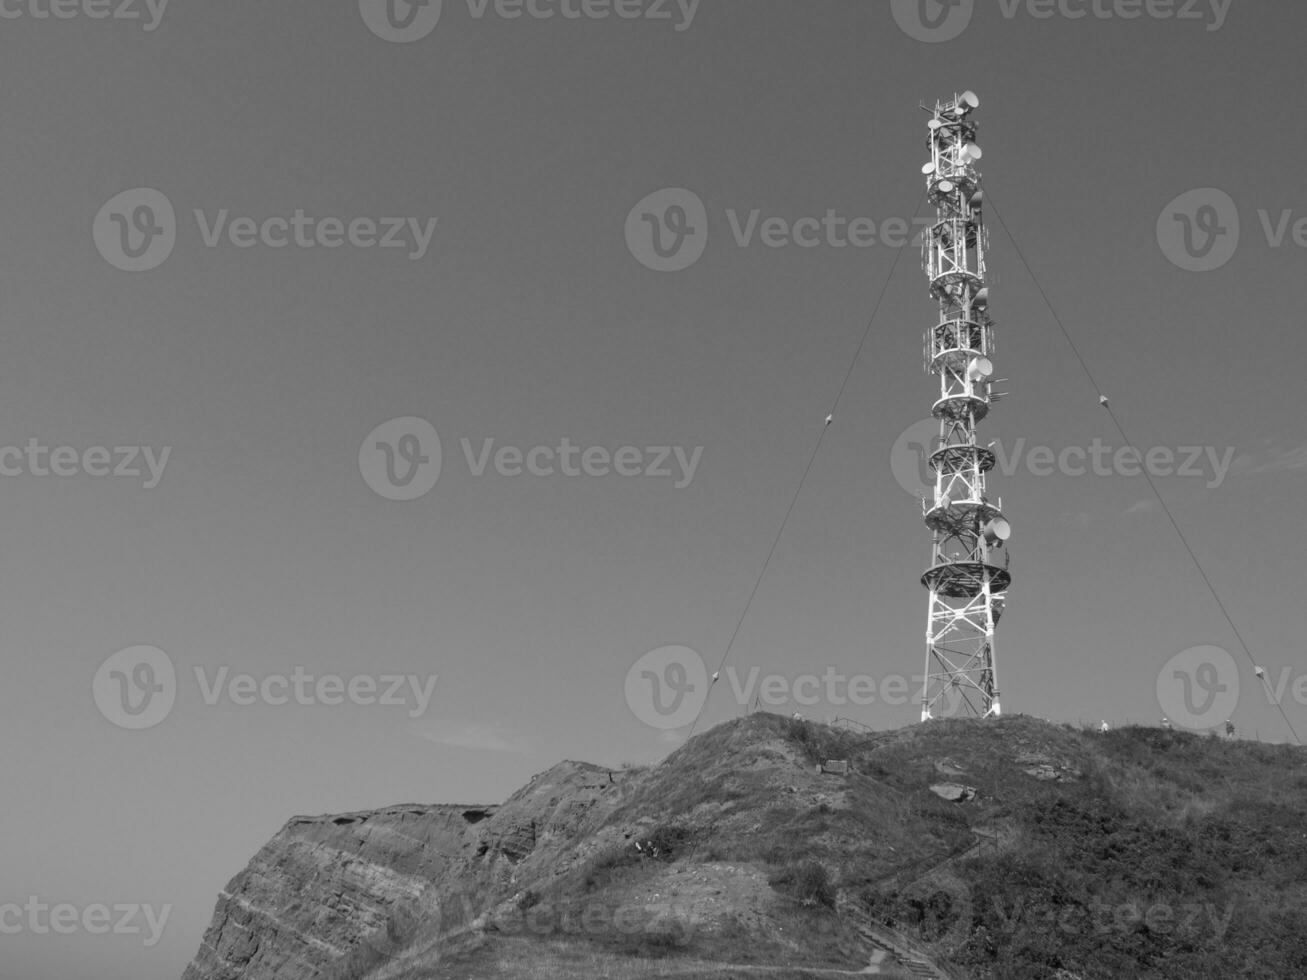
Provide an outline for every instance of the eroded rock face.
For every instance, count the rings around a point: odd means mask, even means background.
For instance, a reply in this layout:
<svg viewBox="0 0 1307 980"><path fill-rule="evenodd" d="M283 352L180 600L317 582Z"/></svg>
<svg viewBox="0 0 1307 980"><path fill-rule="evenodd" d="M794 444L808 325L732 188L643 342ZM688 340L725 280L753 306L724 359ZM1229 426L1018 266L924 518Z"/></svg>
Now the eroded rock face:
<svg viewBox="0 0 1307 980"><path fill-rule="evenodd" d="M578 839L622 801L626 774L583 763L566 762L538 775L502 805L405 805L349 814L293 818L220 893L212 922L182 980L311 980L366 939L384 930L393 912L422 898L440 907L453 924L475 916L521 884L562 873L582 857L574 852Z"/></svg>
<svg viewBox="0 0 1307 980"><path fill-rule="evenodd" d="M413 805L335 816L293 818L222 891L199 952L184 974L184 980L257 980L264 977L291 980L314 977L323 966L343 955L364 936L382 927L396 903L415 899L459 857L473 847L478 828L495 808L483 807Z"/></svg>

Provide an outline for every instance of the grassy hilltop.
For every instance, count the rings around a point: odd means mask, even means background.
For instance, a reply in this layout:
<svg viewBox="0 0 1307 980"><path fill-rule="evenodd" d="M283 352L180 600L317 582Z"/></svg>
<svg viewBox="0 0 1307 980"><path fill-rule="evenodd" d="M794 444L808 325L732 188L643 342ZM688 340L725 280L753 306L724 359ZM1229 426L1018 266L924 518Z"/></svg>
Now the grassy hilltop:
<svg viewBox="0 0 1307 980"><path fill-rule="evenodd" d="M1135 726L1099 734L1018 715L992 720L939 720L890 732L862 734L769 714L754 714L700 734L653 768L616 772L569 762L537 777L475 829L418 901L393 903L387 921L318 973L323 980L472 980L677 977L692 980L762 977L814 978L869 973L897 977L1214 980L1307 977L1307 751Z"/></svg>

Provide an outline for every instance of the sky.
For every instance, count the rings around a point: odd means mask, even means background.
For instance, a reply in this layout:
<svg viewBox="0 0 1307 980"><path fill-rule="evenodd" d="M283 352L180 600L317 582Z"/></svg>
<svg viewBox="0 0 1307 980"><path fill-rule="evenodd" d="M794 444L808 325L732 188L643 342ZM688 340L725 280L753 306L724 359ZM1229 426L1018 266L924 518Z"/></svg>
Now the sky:
<svg viewBox="0 0 1307 980"><path fill-rule="evenodd" d="M1204 725L1231 717L1241 737L1293 738L1252 669L1261 664L1293 726L1307 732L1302 486L1307 473L1300 296L1307 232L1296 109L1307 8L1299 4L988 1L951 7L871 0L487 4L319 3L4 0L0 5L5 101L0 476L6 522L0 649L0 980L176 979L196 950L220 889L289 817L405 803L496 802L561 759L645 764L666 756L702 707L699 730L740 715L766 689L768 709L889 729L919 720L910 696L923 665L929 535L903 474L902 435L927 416L938 389L921 367L921 333L935 319L917 248L896 246L895 227L923 215L926 103L975 90L990 241L991 302L1006 397L980 428L1006 460L989 483L1011 524L1012 586L995 645L1004 710L1073 723L1151 723L1201 705ZM1197 462L1154 481L1251 652L1245 654L1143 476L1046 464L1061 453L1123 447L1100 391L1138 448ZM695 672L717 670L775 540L775 550L715 687ZM853 686L794 701L826 676L867 679ZM1050 302L1098 384L1088 379L1048 306Z"/></svg>

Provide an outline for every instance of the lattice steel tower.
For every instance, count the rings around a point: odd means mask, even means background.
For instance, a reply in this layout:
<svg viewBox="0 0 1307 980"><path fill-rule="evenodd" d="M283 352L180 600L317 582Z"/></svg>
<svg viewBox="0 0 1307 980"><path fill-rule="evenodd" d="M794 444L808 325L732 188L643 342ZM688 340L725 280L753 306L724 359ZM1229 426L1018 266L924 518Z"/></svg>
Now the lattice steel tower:
<svg viewBox="0 0 1307 980"><path fill-rule="evenodd" d="M929 591L926 662L922 695L922 721L941 709L987 717L1001 714L994 646L994 628L1002 613L1010 580L1005 544L1011 528L986 493L986 475L996 463L993 451L977 444L976 427L1002 395L993 391L993 324L988 311L985 254L987 240L977 162L981 156L970 115L980 104L974 93L965 92L949 101L921 107L930 113L928 143L931 160L922 167L936 220L923 239L923 263L938 310L938 322L925 332L924 368L940 378L940 391L931 413L940 423L939 441L927 460L935 476L933 499L922 498L923 517L933 536L931 565L920 580Z"/></svg>

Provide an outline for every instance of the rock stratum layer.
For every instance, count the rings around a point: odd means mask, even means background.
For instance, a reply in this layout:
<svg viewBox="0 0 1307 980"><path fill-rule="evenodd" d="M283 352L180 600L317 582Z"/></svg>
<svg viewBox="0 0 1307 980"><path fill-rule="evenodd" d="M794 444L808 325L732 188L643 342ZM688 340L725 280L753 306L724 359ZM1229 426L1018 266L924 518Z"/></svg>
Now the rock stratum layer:
<svg viewBox="0 0 1307 980"><path fill-rule="evenodd" d="M270 840L220 894L213 919L196 957L184 974L184 980L241 980L258 977L297 978L315 977L324 966L343 956L364 936L382 927L396 904L417 898L469 845L478 825L494 812L491 807L409 805L335 816L294 817Z"/></svg>
<svg viewBox="0 0 1307 980"><path fill-rule="evenodd" d="M1283 978L1307 973L1307 753L1300 749L1144 728L1089 732L1028 717L938 720L893 731L859 733L758 712L702 733L649 769L621 771L568 761L538 775L501 805L405 805L365 812L291 819L220 894L213 920L183 980L639 980L675 974L705 980L880 973L951 980L1050 977L1059 980Z"/></svg>
<svg viewBox="0 0 1307 980"><path fill-rule="evenodd" d="M425 898L431 908L457 892L457 901L446 910L455 917L514 878L517 867L534 854L533 864L542 866L593 817L612 808L620 798L622 774L582 763L565 762L538 776L501 805L401 805L347 814L293 817L220 893L213 919L183 980L292 980L318 978L365 939L384 931L395 912Z"/></svg>

